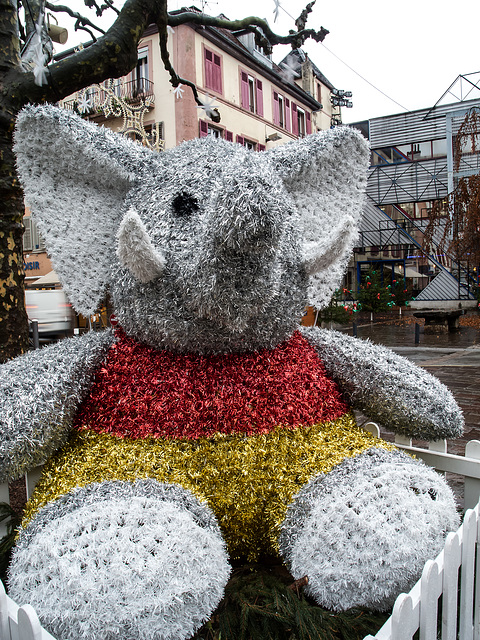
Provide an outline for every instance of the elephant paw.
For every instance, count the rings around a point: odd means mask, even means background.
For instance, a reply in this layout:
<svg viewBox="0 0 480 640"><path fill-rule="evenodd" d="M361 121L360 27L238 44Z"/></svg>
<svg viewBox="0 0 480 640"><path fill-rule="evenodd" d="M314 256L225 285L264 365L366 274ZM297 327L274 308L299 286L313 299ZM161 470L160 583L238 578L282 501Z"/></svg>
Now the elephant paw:
<svg viewBox="0 0 480 640"><path fill-rule="evenodd" d="M436 556L442 549L447 532L458 527L459 520L453 495L445 480L431 468L401 452L373 448L355 458L348 458L328 474L315 477L303 487L290 507L282 527L279 541L280 549L294 578L308 576L307 592L322 606L337 611L343 611L353 607L363 607L379 611L389 609L400 592L409 590L420 576L425 561Z"/></svg>
<svg viewBox="0 0 480 640"><path fill-rule="evenodd" d="M211 614L221 599L230 573L227 554L219 528L210 509L181 487L147 479L134 482L107 482L76 489L40 510L27 527L21 531L9 572L10 595L16 601L34 606L44 626L58 639L110 640L114 639L177 640L190 637Z"/></svg>

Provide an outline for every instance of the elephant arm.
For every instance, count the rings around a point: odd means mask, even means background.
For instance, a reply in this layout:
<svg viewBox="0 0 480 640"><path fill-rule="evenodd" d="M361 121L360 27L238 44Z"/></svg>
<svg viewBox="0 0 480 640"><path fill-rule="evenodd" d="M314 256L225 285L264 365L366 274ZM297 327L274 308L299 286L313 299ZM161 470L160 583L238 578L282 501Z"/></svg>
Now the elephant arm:
<svg viewBox="0 0 480 640"><path fill-rule="evenodd" d="M302 328L302 333L316 349L329 375L336 381L345 397L353 407L361 411L371 419L378 421L386 428L404 436L430 440L458 437L463 431L464 425L463 414L450 391L436 378L407 359L396 354L388 348L348 336L336 331L316 328Z"/></svg>
<svg viewBox="0 0 480 640"><path fill-rule="evenodd" d="M99 333L91 332L79 337L69 338L37 350L31 351L0 366L0 483L18 478L30 469L42 463L66 441L76 410L88 391L95 371L105 358L108 350L115 340L111 330Z"/></svg>

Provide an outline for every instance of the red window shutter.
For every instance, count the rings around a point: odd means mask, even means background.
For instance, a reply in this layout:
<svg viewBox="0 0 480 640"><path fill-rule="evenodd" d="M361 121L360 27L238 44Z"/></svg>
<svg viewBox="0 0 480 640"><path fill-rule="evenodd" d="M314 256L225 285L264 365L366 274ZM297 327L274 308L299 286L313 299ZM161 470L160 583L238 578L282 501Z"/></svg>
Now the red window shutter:
<svg viewBox="0 0 480 640"><path fill-rule="evenodd" d="M214 85L212 88L219 93L222 93L222 82L221 63L221 59L219 55L215 54L213 56L213 71Z"/></svg>
<svg viewBox="0 0 480 640"><path fill-rule="evenodd" d="M290 124L291 120L290 111L290 101L289 99L285 99L285 129L289 132L291 131L291 127Z"/></svg>
<svg viewBox="0 0 480 640"><path fill-rule="evenodd" d="M240 74L241 80L241 107L248 110L249 108L249 96L248 77L247 73L242 70Z"/></svg>
<svg viewBox="0 0 480 640"><path fill-rule="evenodd" d="M311 135L312 131L311 119L311 115L310 113L306 111L305 113L306 125L306 133Z"/></svg>
<svg viewBox="0 0 480 640"><path fill-rule="evenodd" d="M258 144L258 151L265 151L266 147L266 146L262 144Z"/></svg>
<svg viewBox="0 0 480 640"><path fill-rule="evenodd" d="M224 134L225 140L230 141L228 142L233 142L233 134L231 131L225 130Z"/></svg>
<svg viewBox="0 0 480 640"><path fill-rule="evenodd" d="M205 48L204 53L205 58L204 59L205 81L205 86L208 88L213 88L213 53Z"/></svg>
<svg viewBox="0 0 480 640"><path fill-rule="evenodd" d="M199 120L199 136L200 138L208 136L208 125L207 121L201 120Z"/></svg>
<svg viewBox="0 0 480 640"><path fill-rule="evenodd" d="M263 117L264 114L263 109L263 84L260 80L256 80L256 111L258 115Z"/></svg>
<svg viewBox="0 0 480 640"><path fill-rule="evenodd" d="M298 123L297 104L292 101L291 105L292 117L292 133L297 136L298 136Z"/></svg>
<svg viewBox="0 0 480 640"><path fill-rule="evenodd" d="M239 135L237 135L236 138L236 142L242 145L243 147L244 143L244 137Z"/></svg>
<svg viewBox="0 0 480 640"><path fill-rule="evenodd" d="M279 125L280 121L279 108L279 99L278 94L277 92L273 92L273 123L277 125Z"/></svg>
<svg viewBox="0 0 480 640"><path fill-rule="evenodd" d="M205 74L205 86L219 93L222 93L221 59L220 56L207 49L204 49L205 56L204 60Z"/></svg>

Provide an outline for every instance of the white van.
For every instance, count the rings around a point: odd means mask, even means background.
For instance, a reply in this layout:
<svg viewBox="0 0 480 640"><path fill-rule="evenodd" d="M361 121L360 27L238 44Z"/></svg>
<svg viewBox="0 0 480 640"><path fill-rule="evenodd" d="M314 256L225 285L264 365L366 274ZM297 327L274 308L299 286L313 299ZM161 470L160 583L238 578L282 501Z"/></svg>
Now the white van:
<svg viewBox="0 0 480 640"><path fill-rule="evenodd" d="M44 338L53 339L73 334L73 320L74 316L71 304L69 303L63 290L59 289L51 290L42 290L26 289L25 296L26 309L29 321L38 320L39 338Z"/></svg>

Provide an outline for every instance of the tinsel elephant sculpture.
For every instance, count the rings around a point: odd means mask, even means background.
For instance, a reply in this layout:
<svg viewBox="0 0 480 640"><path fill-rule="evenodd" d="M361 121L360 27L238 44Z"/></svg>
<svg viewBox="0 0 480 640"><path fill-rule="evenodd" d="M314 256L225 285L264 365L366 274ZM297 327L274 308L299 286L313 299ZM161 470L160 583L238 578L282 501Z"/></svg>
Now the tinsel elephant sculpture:
<svg viewBox="0 0 480 640"><path fill-rule="evenodd" d="M88 333L27 353L0 368L1 480L15 479L45 461L44 472L27 507L9 572L10 595L19 603L32 603L46 628L59 639L180 639L190 637L216 609L230 575L230 560L281 554L295 579L308 576L308 593L322 606L337 611L359 606L383 611L416 580L425 560L438 554L447 532L458 525L454 497L444 480L427 466L358 428L352 406L399 433L429 439L457 436L462 431L463 417L450 392L437 379L386 349L333 331L299 327L307 302L322 308L338 285L357 234L369 155L367 144L357 131L344 127L316 134L264 153L254 153L236 144L210 138L190 141L159 155L56 107L27 107L18 118L16 153L25 194L69 299L80 314L94 313L108 289L118 322L114 330Z"/></svg>

